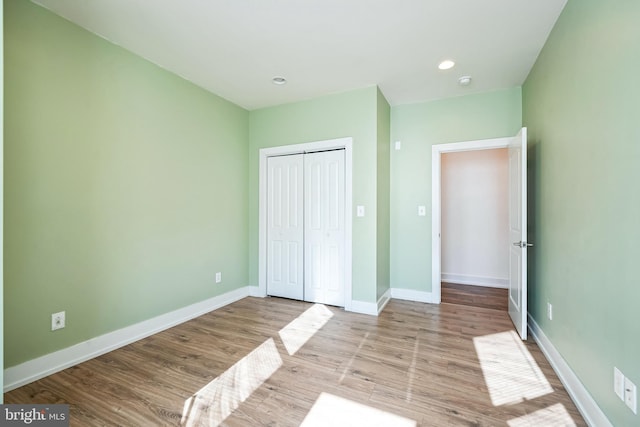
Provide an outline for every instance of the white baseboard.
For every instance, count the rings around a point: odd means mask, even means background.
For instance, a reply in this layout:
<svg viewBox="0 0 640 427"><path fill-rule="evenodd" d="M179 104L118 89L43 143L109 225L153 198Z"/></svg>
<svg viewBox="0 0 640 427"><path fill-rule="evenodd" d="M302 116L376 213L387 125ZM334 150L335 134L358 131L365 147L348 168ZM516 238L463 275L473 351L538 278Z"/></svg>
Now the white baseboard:
<svg viewBox="0 0 640 427"><path fill-rule="evenodd" d="M91 339L6 369L4 371L4 393L42 378L111 351L136 341L167 329L222 307L249 296L250 292L249 287L244 287L226 293L153 318Z"/></svg>
<svg viewBox="0 0 640 427"><path fill-rule="evenodd" d="M579 379L575 373L570 367L529 313L528 318L528 324L531 335L538 345L556 373L578 409L589 426L596 427L612 427L611 423Z"/></svg>
<svg viewBox="0 0 640 427"><path fill-rule="evenodd" d="M411 301L429 303L433 303L432 292L419 291L410 289L396 288L391 288L391 298Z"/></svg>
<svg viewBox="0 0 640 427"><path fill-rule="evenodd" d="M249 296L262 298L266 297L266 293L263 291L257 286L248 286L247 289L248 287Z"/></svg>
<svg viewBox="0 0 640 427"><path fill-rule="evenodd" d="M498 288L508 289L509 283L508 278L499 278L478 276L458 274L448 273L443 272L441 275L442 282L452 283L457 284L478 286Z"/></svg>
<svg viewBox="0 0 640 427"><path fill-rule="evenodd" d="M391 290L387 288L387 291L378 299L377 304L377 314L379 315L390 300L391 298Z"/></svg>
<svg viewBox="0 0 640 427"><path fill-rule="evenodd" d="M373 302L367 302L355 300L351 300L351 306L349 311L357 313L366 314L376 316L378 315L378 304Z"/></svg>

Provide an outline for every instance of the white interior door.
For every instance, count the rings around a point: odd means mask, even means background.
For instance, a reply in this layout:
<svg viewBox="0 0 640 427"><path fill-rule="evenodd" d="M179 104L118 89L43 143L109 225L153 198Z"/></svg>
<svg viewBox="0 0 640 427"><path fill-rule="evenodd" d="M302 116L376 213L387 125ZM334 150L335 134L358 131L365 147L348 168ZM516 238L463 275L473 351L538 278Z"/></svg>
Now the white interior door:
<svg viewBox="0 0 640 427"><path fill-rule="evenodd" d="M340 306L344 306L345 250L345 150L335 150L306 154L304 159L305 177L305 194L304 198L305 224L305 260L304 264L305 300L318 303Z"/></svg>
<svg viewBox="0 0 640 427"><path fill-rule="evenodd" d="M527 187L526 172L527 158L527 129L523 128L509 145L509 220L510 252L509 261L510 265L508 313L522 339L527 339L527 245Z"/></svg>
<svg viewBox="0 0 640 427"><path fill-rule="evenodd" d="M268 178L267 183L267 294L269 295L302 300L304 295L304 284L303 280L304 268L303 264L304 236L303 205L303 154L267 158Z"/></svg>

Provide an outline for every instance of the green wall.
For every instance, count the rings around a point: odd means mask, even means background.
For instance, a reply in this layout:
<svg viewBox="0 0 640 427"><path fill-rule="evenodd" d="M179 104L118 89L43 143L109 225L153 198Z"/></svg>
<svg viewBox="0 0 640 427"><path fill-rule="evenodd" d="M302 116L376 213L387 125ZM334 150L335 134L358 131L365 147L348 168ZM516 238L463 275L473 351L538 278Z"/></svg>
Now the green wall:
<svg viewBox="0 0 640 427"><path fill-rule="evenodd" d="M4 309L5 367L9 367L62 348L208 298L248 284L247 261L248 112L24 0L6 0L4 5L5 55L5 172ZM66 329L50 332L50 314L66 309ZM223 284L214 286L214 272L223 272Z"/></svg>
<svg viewBox="0 0 640 427"><path fill-rule="evenodd" d="M636 81L640 67L640 1L569 0L523 88L523 124L529 128L530 190L534 195L531 205L534 221L530 226L530 238L534 243L530 272L530 312L615 426L640 425L640 417L633 414L613 392L613 366L617 367L639 387L640 383L640 335L637 315L640 308L640 290L637 267L640 256L640 192L637 187L640 182L640 130L638 126L640 87ZM553 321L546 319L546 301L553 303Z"/></svg>
<svg viewBox="0 0 640 427"><path fill-rule="evenodd" d="M376 302L376 237L377 223L376 219L377 195L376 177L377 161L377 103L378 91L376 86L305 101L251 111L250 118L249 191L249 260L250 284L258 286L258 187L259 149L346 137L353 137L353 209L357 205L365 205L367 216L359 218L353 215L353 265L352 280L354 301Z"/></svg>
<svg viewBox="0 0 640 427"><path fill-rule="evenodd" d="M390 124L390 107L383 94L378 89L377 94L377 208L376 212L377 216L377 299L380 299L390 288Z"/></svg>
<svg viewBox="0 0 640 427"><path fill-rule="evenodd" d="M453 142L512 136L516 135L522 124L521 111L521 88L511 89L409 105L394 107L391 112L391 129L392 141L401 141L401 150L391 150L391 287L431 292L431 155L432 145ZM418 205L426 205L428 214L422 218L417 215Z"/></svg>

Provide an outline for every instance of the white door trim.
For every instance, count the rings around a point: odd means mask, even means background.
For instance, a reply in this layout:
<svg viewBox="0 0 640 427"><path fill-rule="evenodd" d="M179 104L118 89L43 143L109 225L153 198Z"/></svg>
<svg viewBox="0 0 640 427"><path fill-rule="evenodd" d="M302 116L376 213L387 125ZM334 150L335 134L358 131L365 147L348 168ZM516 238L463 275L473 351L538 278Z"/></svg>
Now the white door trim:
<svg viewBox="0 0 640 427"><path fill-rule="evenodd" d="M438 304L441 302L441 240L440 236L441 230L441 155L445 153L492 149L503 148L507 148L513 137L499 138L432 145L432 292L432 302Z"/></svg>
<svg viewBox="0 0 640 427"><path fill-rule="evenodd" d="M335 149L345 149L345 282L345 311L352 311L352 225L353 219L352 208L353 140L350 136L343 138L282 146L260 149L259 154L259 221L258 286L258 296L267 296L266 281L267 234L267 157L274 156L296 154L314 152Z"/></svg>

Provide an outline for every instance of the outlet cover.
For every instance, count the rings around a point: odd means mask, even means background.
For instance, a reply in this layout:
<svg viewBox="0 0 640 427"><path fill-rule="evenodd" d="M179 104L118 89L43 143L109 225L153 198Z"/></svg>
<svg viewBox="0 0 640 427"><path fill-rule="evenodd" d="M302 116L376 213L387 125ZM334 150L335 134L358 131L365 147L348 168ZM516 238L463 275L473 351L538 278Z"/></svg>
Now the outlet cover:
<svg viewBox="0 0 640 427"><path fill-rule="evenodd" d="M61 311L63 312L53 313L51 316L51 330L53 331L64 328L65 326L65 311Z"/></svg>
<svg viewBox="0 0 640 427"><path fill-rule="evenodd" d="M364 217L365 215L365 207L361 205L358 205L356 209L356 213L357 217Z"/></svg>
<svg viewBox="0 0 640 427"><path fill-rule="evenodd" d="M620 370L615 367L614 368L614 391L617 396L622 400L624 400L624 380L625 378Z"/></svg>
<svg viewBox="0 0 640 427"><path fill-rule="evenodd" d="M547 308L548 318L549 320L553 320L553 308L552 304L548 302L547 304Z"/></svg>
<svg viewBox="0 0 640 427"><path fill-rule="evenodd" d="M217 272L215 276L215 283L221 283L222 279L221 276L221 272Z"/></svg>
<svg viewBox="0 0 640 427"><path fill-rule="evenodd" d="M637 390L636 385L627 378L625 378L624 385L624 400L626 405L632 410L634 414L637 414Z"/></svg>

